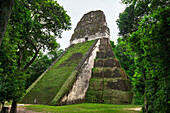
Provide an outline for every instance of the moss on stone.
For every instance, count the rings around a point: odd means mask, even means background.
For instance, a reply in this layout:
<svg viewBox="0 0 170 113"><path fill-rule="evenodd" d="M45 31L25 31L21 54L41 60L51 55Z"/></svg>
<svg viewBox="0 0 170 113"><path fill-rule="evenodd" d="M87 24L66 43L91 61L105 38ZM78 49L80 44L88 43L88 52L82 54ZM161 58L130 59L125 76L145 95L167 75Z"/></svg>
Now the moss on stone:
<svg viewBox="0 0 170 113"><path fill-rule="evenodd" d="M69 49L68 50L62 58L39 80L35 85L23 98L21 102L24 103L34 103L34 99L36 99L36 103L39 104L45 104L49 105L58 92L62 89L61 88L65 82L71 74L76 67L79 62L80 62L82 58L86 53L94 41L88 41L90 42L80 43L75 45ZM77 53L81 56L80 57L76 57L76 59L74 58ZM68 84L70 83L69 81Z"/></svg>
<svg viewBox="0 0 170 113"><path fill-rule="evenodd" d="M130 104L133 96L132 97L133 93L131 91L127 91L113 90L105 90L103 93L103 97L104 103L115 104Z"/></svg>
<svg viewBox="0 0 170 113"><path fill-rule="evenodd" d="M74 70L65 82L57 94L53 99L51 103L49 104L54 105L59 105L59 102L62 97L64 97L65 93L66 95L72 87L74 82L75 82L76 78L76 75L78 71L76 70Z"/></svg>
<svg viewBox="0 0 170 113"><path fill-rule="evenodd" d="M115 58L109 58L105 59L95 59L94 67L116 67L120 68L120 66L119 61Z"/></svg>
<svg viewBox="0 0 170 113"><path fill-rule="evenodd" d="M113 78L115 79L111 78L104 78L104 89L107 90L115 90L130 91L131 89L130 84L130 80L121 78Z"/></svg>
<svg viewBox="0 0 170 113"><path fill-rule="evenodd" d="M102 91L88 91L86 94L86 99L85 97L86 102L93 103L102 103L103 99L102 101L102 93L103 95Z"/></svg>
<svg viewBox="0 0 170 113"><path fill-rule="evenodd" d="M112 67L96 67L92 69L92 77L97 78L103 78L101 77L110 78L118 78L123 77L121 78L126 78L126 76L124 70L120 69L122 68Z"/></svg>
<svg viewBox="0 0 170 113"><path fill-rule="evenodd" d="M103 83L103 79L99 79L94 78L90 79L89 85L90 83L88 90L89 91L98 91L103 90L103 86L104 88Z"/></svg>
<svg viewBox="0 0 170 113"><path fill-rule="evenodd" d="M97 57L94 62L94 67L92 71L92 78L90 81L89 88L87 93L88 98L88 102L92 102L93 97L95 100L100 99L96 98L99 96L95 93L97 92L101 92L101 97L100 102L109 104L130 104L132 99L132 94L130 86L130 80L128 80L123 69L120 68L120 65L118 59L116 58L115 57L108 39L101 39L101 44L100 42L99 50L97 53ZM99 103L99 101L94 101L93 102Z"/></svg>

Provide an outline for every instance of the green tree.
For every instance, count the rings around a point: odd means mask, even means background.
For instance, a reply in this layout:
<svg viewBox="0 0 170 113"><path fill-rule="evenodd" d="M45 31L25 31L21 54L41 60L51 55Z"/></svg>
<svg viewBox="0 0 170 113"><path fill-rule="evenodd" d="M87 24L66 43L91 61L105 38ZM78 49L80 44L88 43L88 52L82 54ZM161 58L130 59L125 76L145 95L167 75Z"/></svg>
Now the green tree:
<svg viewBox="0 0 170 113"><path fill-rule="evenodd" d="M132 3L133 0L121 0L123 4L128 4Z"/></svg>
<svg viewBox="0 0 170 113"><path fill-rule="evenodd" d="M7 38L4 38L4 42L1 44L0 49L0 77L0 102L3 103L6 101L9 101L11 99L12 93L7 92L11 90L9 90L7 89L11 87L9 86L8 88L8 84L11 83L12 79L11 76L13 76L14 71L17 65L17 63L15 61L16 57L17 57L15 53L17 52L16 46L14 46L11 44L9 43L13 42L14 38L11 40L9 39L11 38L8 33L10 32L6 32L6 36L5 37ZM10 30L8 25L8 28L6 29ZM9 77L9 81L7 80Z"/></svg>
<svg viewBox="0 0 170 113"><path fill-rule="evenodd" d="M119 20L117 21L120 32L119 34L122 36L121 40L118 44L117 47L120 52L117 56L123 56L123 60L126 60L121 64L126 65L126 61L127 61L129 56L135 62L131 65L129 65L130 69L133 65L132 71L133 71L132 82L134 90L137 95L139 93L143 95L145 100L144 112L158 112L165 113L169 111L168 107L169 95L169 81L168 83L169 78L169 74L167 69L169 64L167 64L169 55L168 50L169 44L168 46L169 29L169 1L165 0L159 0L161 1L153 0L133 0L133 2L126 2L128 5L124 12L120 16ZM134 16L130 17L131 12L135 12ZM127 8L130 8L134 11L128 11ZM133 24L134 28L130 25L125 22ZM128 26L123 26L125 24ZM125 69L127 73L127 69L125 68Z"/></svg>
<svg viewBox="0 0 170 113"><path fill-rule="evenodd" d="M45 55L44 56L41 52L37 58L30 67L29 67L27 72L30 76L31 77L27 80L26 87L27 88L43 73L58 57L62 54L63 50L62 49L58 50L58 49L55 51L50 52Z"/></svg>
<svg viewBox="0 0 170 113"><path fill-rule="evenodd" d="M14 2L14 0L1 0L0 3L0 45L1 45L5 32L8 22L12 9Z"/></svg>
<svg viewBox="0 0 170 113"><path fill-rule="evenodd" d="M3 103L6 101L9 101L15 98L17 101L22 96L25 90L25 81L27 77L27 74L22 71L18 68L17 69L17 64L16 59L17 61L17 54L16 56L17 50L17 41L18 39L9 35L10 31L12 31L12 27L8 26L7 29L7 31L5 35L4 40L2 43L0 47L0 66L1 70L0 77L0 102Z"/></svg>
<svg viewBox="0 0 170 113"><path fill-rule="evenodd" d="M9 46L15 47L15 52L14 52L16 57L7 57L7 58L11 59L6 61L6 62L10 64L10 60L14 61L13 65L6 65L7 67L6 69L4 63L0 65L2 72L3 70L1 77L3 79L0 79L2 84L4 83L3 78L6 77L7 83L8 79L10 84L11 77L14 77L16 80L12 82L13 86L10 87L14 89L11 93L8 89L9 89L8 85L2 86L0 90L3 91L5 88L9 95L13 95L9 97L11 98L5 98L0 101L2 102L8 100L13 100L12 106L11 109L11 113L17 112L16 111L17 101L21 98L25 90L23 87L25 83L25 79L27 75L26 72L27 68L32 64L37 57L41 49L42 50L55 51L59 46L59 45L56 41L56 37L61 37L62 30L66 30L70 29L70 18L66 13L66 12L56 1L50 0L35 0L29 1L25 0L19 1L21 0L16 0L13 9L12 13L10 17L9 26L11 30L6 32L9 34L4 37L5 40L9 40L9 43L5 42L4 43L1 47L2 48L1 55L6 54L10 56L10 52L5 53L6 49L5 52L2 47L10 48ZM5 57L1 57L1 62L5 62L5 58ZM13 68L11 73L8 72L9 67ZM14 95L18 95L19 92L20 96L16 96ZM14 37L14 39L11 38Z"/></svg>
<svg viewBox="0 0 170 113"><path fill-rule="evenodd" d="M169 30L170 18L170 7L165 7L167 8L159 8L152 14L148 16L145 16L143 20L141 22L138 28L138 31L134 32L129 38L129 44L133 49L136 54L137 54L136 63L139 68L135 70L136 72L135 76L141 77L144 78L145 87L144 91L144 95L146 96L148 106L146 106L145 111L152 112L160 112L165 113L169 111L169 105L168 103L170 95L168 94L170 93L168 89L169 89L170 84L169 82L170 78L168 68L169 55L168 52L169 45L167 41L169 36L170 36Z"/></svg>

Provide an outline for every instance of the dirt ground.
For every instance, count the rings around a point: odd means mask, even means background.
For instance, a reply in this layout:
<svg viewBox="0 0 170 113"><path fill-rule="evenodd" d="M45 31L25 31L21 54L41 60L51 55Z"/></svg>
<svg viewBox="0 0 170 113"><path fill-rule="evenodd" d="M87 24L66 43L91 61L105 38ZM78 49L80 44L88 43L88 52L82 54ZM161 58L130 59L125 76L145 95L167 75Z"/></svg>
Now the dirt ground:
<svg viewBox="0 0 170 113"><path fill-rule="evenodd" d="M28 106L26 105L19 104L17 107L17 113L43 113L41 112L36 112L31 110L25 109L27 108L23 106ZM7 106L5 107L9 107L9 113L10 113L11 106ZM1 112L1 108L0 110Z"/></svg>
<svg viewBox="0 0 170 113"><path fill-rule="evenodd" d="M18 113L43 113L41 112L37 112L30 110L24 108L26 107L18 107L17 112Z"/></svg>
<svg viewBox="0 0 170 113"><path fill-rule="evenodd" d="M142 108L141 107L139 108L127 108L124 110L132 110L137 111L141 111Z"/></svg>

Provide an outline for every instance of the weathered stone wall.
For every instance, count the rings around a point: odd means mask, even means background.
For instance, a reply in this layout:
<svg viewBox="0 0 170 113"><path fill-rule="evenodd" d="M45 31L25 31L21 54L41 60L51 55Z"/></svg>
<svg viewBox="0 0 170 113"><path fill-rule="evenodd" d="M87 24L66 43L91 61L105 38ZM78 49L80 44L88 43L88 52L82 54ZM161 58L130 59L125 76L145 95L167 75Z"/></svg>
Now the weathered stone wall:
<svg viewBox="0 0 170 113"><path fill-rule="evenodd" d="M118 60L118 59L115 58L110 42L110 40L106 38L102 38L99 46L99 50L97 53L96 58L94 62L94 67L92 70L92 74L91 78L89 82L89 87L86 94L85 101L85 102L96 103L117 104L130 104L132 99L132 95L133 93L131 92L130 81L128 80L126 75L123 69L122 70Z"/></svg>
<svg viewBox="0 0 170 113"><path fill-rule="evenodd" d="M104 13L102 11L98 10L99 11L92 11L84 15L81 19L77 25L77 26L74 31L74 34L72 36L70 40L70 44L73 44L80 43L84 42L88 40L93 40L101 38L110 38L110 34L109 29L107 26L107 25Z"/></svg>
<svg viewBox="0 0 170 113"><path fill-rule="evenodd" d="M69 93L62 98L61 103L64 104L70 104L83 102L85 101L85 97L89 84L89 79L90 81L92 71L91 71L94 65L94 60L96 57L96 53L99 49L100 41L99 39L98 41L93 49L93 50L89 58L87 58L80 71L77 76L77 79Z"/></svg>

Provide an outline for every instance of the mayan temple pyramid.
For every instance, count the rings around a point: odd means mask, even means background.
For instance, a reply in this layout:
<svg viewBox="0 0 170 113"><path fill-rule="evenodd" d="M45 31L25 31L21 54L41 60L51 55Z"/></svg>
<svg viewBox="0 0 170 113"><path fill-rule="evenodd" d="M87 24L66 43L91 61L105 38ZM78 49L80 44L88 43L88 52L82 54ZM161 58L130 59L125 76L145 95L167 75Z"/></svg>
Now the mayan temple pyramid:
<svg viewBox="0 0 170 113"><path fill-rule="evenodd" d="M118 59L116 59L111 46L110 41L110 36L109 29L107 25L104 13L99 10L97 11L92 11L84 15L78 23L70 40L70 45L56 61L33 83L28 89L26 93L22 98L21 103L35 104L58 105L70 104L86 102L95 103L122 104L130 104L132 99L132 94L130 86L130 82L124 72L121 68Z"/></svg>

